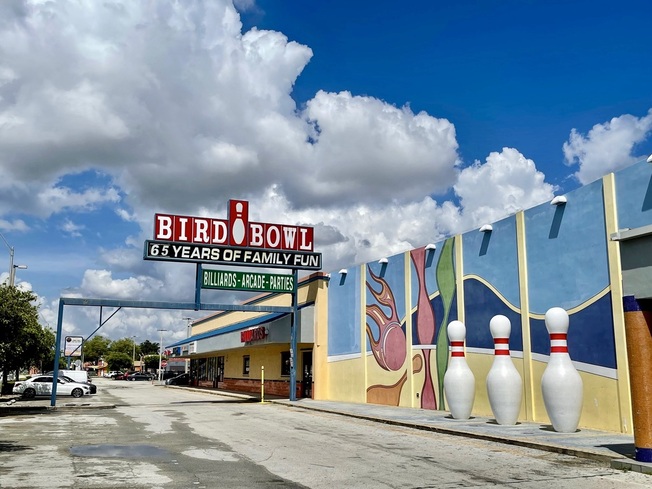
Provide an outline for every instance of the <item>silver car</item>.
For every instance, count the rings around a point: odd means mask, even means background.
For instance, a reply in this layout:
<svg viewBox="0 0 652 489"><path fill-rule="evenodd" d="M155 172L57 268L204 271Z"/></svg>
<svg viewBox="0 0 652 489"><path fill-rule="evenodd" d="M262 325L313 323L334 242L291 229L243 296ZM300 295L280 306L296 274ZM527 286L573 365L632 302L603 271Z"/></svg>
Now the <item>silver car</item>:
<svg viewBox="0 0 652 489"><path fill-rule="evenodd" d="M51 396L52 392L53 379L53 375L38 375L27 380L14 383L13 394L21 394L23 398L31 399L37 396ZM74 382L67 382L59 377L57 387L57 395L68 395L77 398L90 394L90 389L88 385Z"/></svg>

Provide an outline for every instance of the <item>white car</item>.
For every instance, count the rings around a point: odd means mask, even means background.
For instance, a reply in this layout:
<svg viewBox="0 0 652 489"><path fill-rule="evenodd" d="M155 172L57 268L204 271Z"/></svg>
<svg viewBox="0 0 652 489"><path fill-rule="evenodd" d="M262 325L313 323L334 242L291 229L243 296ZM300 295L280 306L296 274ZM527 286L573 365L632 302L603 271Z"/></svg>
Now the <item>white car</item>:
<svg viewBox="0 0 652 489"><path fill-rule="evenodd" d="M14 383L13 394L21 394L23 398L30 399L39 396L51 396L52 393L53 375L38 375L27 380ZM57 387L57 395L69 395L77 398L90 394L90 389L88 385L74 382L67 382L59 377Z"/></svg>

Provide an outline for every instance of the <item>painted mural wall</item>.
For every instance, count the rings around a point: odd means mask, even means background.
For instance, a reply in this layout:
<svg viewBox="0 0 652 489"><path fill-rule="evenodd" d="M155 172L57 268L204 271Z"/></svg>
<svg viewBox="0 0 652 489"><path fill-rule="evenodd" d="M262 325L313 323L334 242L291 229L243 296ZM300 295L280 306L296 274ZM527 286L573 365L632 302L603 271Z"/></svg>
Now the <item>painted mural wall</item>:
<svg viewBox="0 0 652 489"><path fill-rule="evenodd" d="M491 232L476 230L373 262L350 267L345 274L332 273L328 291L328 354L320 396L334 400L375 403L447 411L442 381L450 358L446 325L457 318L466 324L466 358L476 378L476 393L473 414L491 416L485 383L494 356L494 343L489 328L490 319L498 313L507 317L512 325L509 339L510 355L523 381L523 399L519 419L549 423L541 392L541 378L550 357L550 340L543 318L548 309L561 306L570 316L567 349L584 382L584 399L580 426L631 433L631 418L618 246L609 237L620 229L652 225L652 165L642 162L567 194L565 205L545 203L491 224Z"/></svg>

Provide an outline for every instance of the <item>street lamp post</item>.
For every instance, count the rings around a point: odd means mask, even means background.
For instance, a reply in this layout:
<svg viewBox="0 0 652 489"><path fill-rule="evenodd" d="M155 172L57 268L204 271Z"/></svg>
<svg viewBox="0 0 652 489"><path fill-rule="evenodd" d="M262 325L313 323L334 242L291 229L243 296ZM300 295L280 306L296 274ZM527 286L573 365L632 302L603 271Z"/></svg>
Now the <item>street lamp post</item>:
<svg viewBox="0 0 652 489"><path fill-rule="evenodd" d="M132 359L132 365L135 372L135 348L136 344L135 343L135 338L138 336L131 336L133 348ZM141 366L141 372L142 370L142 364Z"/></svg>
<svg viewBox="0 0 652 489"><path fill-rule="evenodd" d="M184 317L183 320L187 321L186 328L186 336L188 339L191 335L191 327L193 319L194 318L188 317ZM188 373L190 360L189 359L185 359L184 363L185 367L185 373Z"/></svg>
<svg viewBox="0 0 652 489"><path fill-rule="evenodd" d="M159 383L162 379L162 370L161 372L162 364L163 340L163 332L164 332L168 331L165 329L159 329L160 335L159 356L159 360L158 377Z"/></svg>
<svg viewBox="0 0 652 489"><path fill-rule="evenodd" d="M9 286L13 287L15 282L15 269L26 269L29 268L25 265L14 265L14 247L10 246L9 244L2 234L0 232L0 236L9 250L10 254L9 271Z"/></svg>

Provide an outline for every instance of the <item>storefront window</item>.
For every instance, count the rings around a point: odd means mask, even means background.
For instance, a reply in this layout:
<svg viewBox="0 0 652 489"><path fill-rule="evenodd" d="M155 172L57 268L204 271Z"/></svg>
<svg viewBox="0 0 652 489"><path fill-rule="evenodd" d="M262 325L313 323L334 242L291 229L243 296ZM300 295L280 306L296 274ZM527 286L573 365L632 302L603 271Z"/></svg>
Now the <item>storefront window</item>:
<svg viewBox="0 0 652 489"><path fill-rule="evenodd" d="M281 352L281 375L284 376L290 376L291 372L290 351L283 351L285 352Z"/></svg>
<svg viewBox="0 0 652 489"><path fill-rule="evenodd" d="M217 377L217 357L210 357L212 358L191 359L191 372L193 378L199 381L214 381Z"/></svg>
<svg viewBox="0 0 652 489"><path fill-rule="evenodd" d="M243 355L243 375L249 375L250 367L250 357L249 355L245 355L244 357Z"/></svg>

